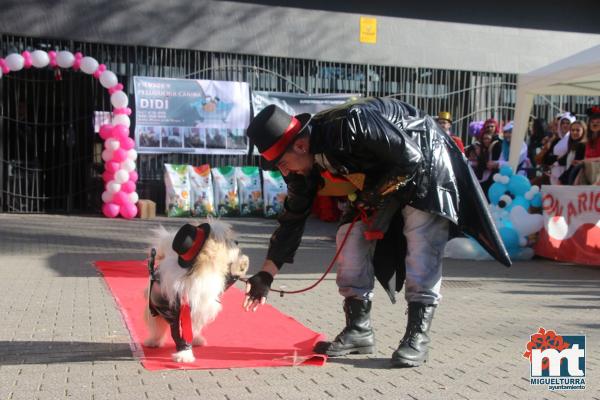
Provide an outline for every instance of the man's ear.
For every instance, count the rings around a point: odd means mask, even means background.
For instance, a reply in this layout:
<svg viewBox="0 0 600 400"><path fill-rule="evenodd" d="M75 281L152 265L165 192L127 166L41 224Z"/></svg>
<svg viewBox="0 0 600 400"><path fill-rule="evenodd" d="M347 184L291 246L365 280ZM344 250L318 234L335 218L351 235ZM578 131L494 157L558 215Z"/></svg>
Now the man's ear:
<svg viewBox="0 0 600 400"><path fill-rule="evenodd" d="M309 138L307 137L297 139L294 143L294 150L298 153L307 153L309 149Z"/></svg>

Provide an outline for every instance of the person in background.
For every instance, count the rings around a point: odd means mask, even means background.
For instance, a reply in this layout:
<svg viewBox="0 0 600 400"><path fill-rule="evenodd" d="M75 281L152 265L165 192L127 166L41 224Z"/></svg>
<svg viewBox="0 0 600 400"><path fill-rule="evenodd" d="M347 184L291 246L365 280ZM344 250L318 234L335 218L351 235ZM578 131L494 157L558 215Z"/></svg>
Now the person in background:
<svg viewBox="0 0 600 400"><path fill-rule="evenodd" d="M508 164L510 155L510 147L512 135L513 123L512 121L504 126L503 131L503 138L493 143L490 151L491 159L487 164L488 168L493 171L497 171L501 167ZM525 142L522 142L519 154L518 164L516 169L517 173L526 176L528 169L532 166L527 156L527 146Z"/></svg>
<svg viewBox="0 0 600 400"><path fill-rule="evenodd" d="M465 148L464 154L468 161L470 166L476 175L476 177L479 170L479 159L481 152L481 145L479 142L475 142ZM478 176L478 180L479 178L481 176Z"/></svg>
<svg viewBox="0 0 600 400"><path fill-rule="evenodd" d="M548 149L544 162L546 165L550 165L550 183L554 185L560 184L559 178L565 170L564 160L559 160L562 156L561 152L568 146L568 135L570 126L576 119L574 115L569 112L565 112L558 115L556 119L558 120L558 128L555 136L552 137L547 145ZM556 147L561 140L562 142L557 151Z"/></svg>
<svg viewBox="0 0 600 400"><path fill-rule="evenodd" d="M488 168L488 162L492 160L491 151L492 144L495 143L492 134L488 132L485 132L480 135L480 140L474 143L479 144L479 150L477 166L475 173L478 179L484 193L487 197L487 192L493 181L493 175L495 171L492 169Z"/></svg>
<svg viewBox="0 0 600 400"><path fill-rule="evenodd" d="M557 119L559 120L557 131L558 137L561 139L565 137L568 134L571 123L575 121L576 117L572 113L567 111L561 114L559 114Z"/></svg>
<svg viewBox="0 0 600 400"><path fill-rule="evenodd" d="M552 136L556 136L558 134L560 114L557 114L556 118L552 119L548 124L549 136L554 137Z"/></svg>
<svg viewBox="0 0 600 400"><path fill-rule="evenodd" d="M478 136L480 136L486 133L490 134L492 138L492 141L495 141L499 139L499 126L498 121L493 118L490 118L485 121L482 129Z"/></svg>
<svg viewBox="0 0 600 400"><path fill-rule="evenodd" d="M559 147L562 146L562 141L555 146L555 152L559 152L563 154L562 156L558 161L564 160L565 171L559 178L560 183L566 185L572 185L576 177L579 170L577 167L582 161L584 159L586 146L585 145L585 137L587 129L585 122L581 121L575 121L570 125L569 132L569 138L567 142L567 148L563 150Z"/></svg>
<svg viewBox="0 0 600 400"><path fill-rule="evenodd" d="M537 156L541 151L543 147L544 142L544 138L548 137L548 125L546 121L542 118L537 118L532 121L529 138L528 147L528 157L532 163L536 167L540 167L540 165L537 161Z"/></svg>
<svg viewBox="0 0 600 400"><path fill-rule="evenodd" d="M600 158L600 106L594 106L585 111L588 116L588 123L587 140L585 154L586 159L596 158Z"/></svg>
<svg viewBox="0 0 600 400"><path fill-rule="evenodd" d="M550 184L550 176L551 164L555 161L554 157L551 153L553 141L558 136L559 122L560 117L558 116L547 124L548 130L545 136L542 137L541 142L541 147L537 150L533 160L534 160L537 170L536 177L531 179L531 183L538 186Z"/></svg>
<svg viewBox="0 0 600 400"><path fill-rule="evenodd" d="M492 146L498 139L499 126L497 121L493 118L489 118L481 124L481 128L475 137L476 138L476 142L479 146L479 153L477 165L475 172L484 193L487 197L487 192L493 181L493 175L496 171L492 168L489 168L489 161L493 160L491 152Z"/></svg>
<svg viewBox="0 0 600 400"><path fill-rule="evenodd" d="M438 114L437 122L445 133L449 135L455 142L460 150L464 153L465 151L465 147L462 140L459 136L454 135L451 131L452 125L452 117L450 112L446 111L443 111Z"/></svg>

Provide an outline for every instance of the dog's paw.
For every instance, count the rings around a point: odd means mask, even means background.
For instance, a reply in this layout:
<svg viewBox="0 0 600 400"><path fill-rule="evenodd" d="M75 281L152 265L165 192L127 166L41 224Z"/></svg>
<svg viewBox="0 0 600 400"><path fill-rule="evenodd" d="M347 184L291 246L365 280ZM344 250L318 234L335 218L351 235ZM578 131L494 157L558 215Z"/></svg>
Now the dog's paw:
<svg viewBox="0 0 600 400"><path fill-rule="evenodd" d="M172 357L173 361L180 363L191 363L195 361L195 358L193 354L193 352L190 348L190 350L185 350L177 352L172 354Z"/></svg>
<svg viewBox="0 0 600 400"><path fill-rule="evenodd" d="M160 347L162 344L160 339L151 338L147 338L144 342L144 346L149 347Z"/></svg>
<svg viewBox="0 0 600 400"><path fill-rule="evenodd" d="M206 339L201 335L199 335L194 337L192 342L193 346L206 346L207 344Z"/></svg>

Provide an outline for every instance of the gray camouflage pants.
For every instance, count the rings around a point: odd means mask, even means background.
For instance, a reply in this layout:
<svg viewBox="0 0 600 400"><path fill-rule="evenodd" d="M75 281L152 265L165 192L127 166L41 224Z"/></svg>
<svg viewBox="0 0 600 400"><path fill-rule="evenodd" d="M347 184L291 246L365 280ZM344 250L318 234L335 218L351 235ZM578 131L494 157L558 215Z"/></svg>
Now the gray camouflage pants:
<svg viewBox="0 0 600 400"><path fill-rule="evenodd" d="M448 239L449 221L439 216L421 211L410 206L406 206L401 210L404 221L403 233L407 241L405 292L405 297L408 302L418 302L426 304L438 304L441 298L440 290L442 277L442 258L445 245ZM354 297L362 299L372 299L375 280L372 260L375 249L375 241L367 241L363 235L367 226L359 220L355 224L337 261L337 274L336 281L341 295L345 297ZM345 223L338 230L335 244L339 247L350 225Z"/></svg>

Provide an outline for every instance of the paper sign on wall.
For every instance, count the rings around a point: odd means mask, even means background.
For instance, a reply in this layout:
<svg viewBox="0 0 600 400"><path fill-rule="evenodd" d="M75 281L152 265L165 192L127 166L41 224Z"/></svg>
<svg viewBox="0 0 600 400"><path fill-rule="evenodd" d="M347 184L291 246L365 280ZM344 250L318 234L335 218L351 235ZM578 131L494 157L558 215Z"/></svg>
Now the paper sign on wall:
<svg viewBox="0 0 600 400"><path fill-rule="evenodd" d="M376 18L370 17L360 17L360 42L363 43L372 43L372 44L376 43L377 37L377 22Z"/></svg>

